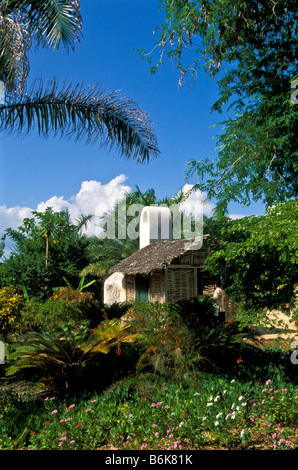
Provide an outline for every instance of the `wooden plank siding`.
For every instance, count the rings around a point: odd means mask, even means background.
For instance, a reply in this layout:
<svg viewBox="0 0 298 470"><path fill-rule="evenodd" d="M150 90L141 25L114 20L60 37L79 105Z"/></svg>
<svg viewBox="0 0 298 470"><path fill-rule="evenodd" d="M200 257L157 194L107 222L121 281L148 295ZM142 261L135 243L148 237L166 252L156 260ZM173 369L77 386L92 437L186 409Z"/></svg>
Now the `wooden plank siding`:
<svg viewBox="0 0 298 470"><path fill-rule="evenodd" d="M135 276L133 275L126 275L125 278L126 299L127 302L134 301L135 299Z"/></svg>
<svg viewBox="0 0 298 470"><path fill-rule="evenodd" d="M150 278L149 297L149 301L154 302L165 302L166 300L165 285L165 274L164 270L162 271L157 271L152 273Z"/></svg>
<svg viewBox="0 0 298 470"><path fill-rule="evenodd" d="M181 299L190 299L196 296L195 270L196 269L191 267L171 266L167 266L167 301L172 302Z"/></svg>

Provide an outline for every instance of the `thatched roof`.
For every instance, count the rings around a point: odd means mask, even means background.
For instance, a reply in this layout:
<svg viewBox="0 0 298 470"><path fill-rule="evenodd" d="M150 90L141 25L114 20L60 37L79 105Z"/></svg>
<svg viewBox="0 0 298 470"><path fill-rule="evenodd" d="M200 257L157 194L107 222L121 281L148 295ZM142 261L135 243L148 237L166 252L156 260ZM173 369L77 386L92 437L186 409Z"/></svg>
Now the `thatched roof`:
<svg viewBox="0 0 298 470"><path fill-rule="evenodd" d="M124 274L141 274L146 275L152 272L161 270L172 262L177 258L191 249L195 249L196 245L198 250L201 246L193 239L180 239L173 241L163 241L152 243L126 258L114 266L109 270L109 274L112 274L116 272L120 272Z"/></svg>

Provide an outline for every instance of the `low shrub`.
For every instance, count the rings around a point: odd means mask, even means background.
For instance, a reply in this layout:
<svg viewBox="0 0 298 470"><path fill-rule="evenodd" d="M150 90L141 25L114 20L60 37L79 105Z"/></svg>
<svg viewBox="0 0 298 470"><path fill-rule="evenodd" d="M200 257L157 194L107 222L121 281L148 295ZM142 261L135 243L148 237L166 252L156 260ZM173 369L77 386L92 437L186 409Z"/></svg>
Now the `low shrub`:
<svg viewBox="0 0 298 470"><path fill-rule="evenodd" d="M63 326L59 328L29 332L23 342L16 344L15 351L8 356L8 367L5 375L10 376L25 369L32 369L42 375L40 382L41 386L46 386L58 394L66 391L70 393L77 391L84 376L85 369L95 361L97 367L101 366L101 356L105 356L114 348L120 347L121 343L132 343L135 339L135 335L128 324L120 320L110 320L103 322L95 329L90 332L89 328L80 326L76 328ZM105 371L99 370L103 375Z"/></svg>
<svg viewBox="0 0 298 470"><path fill-rule="evenodd" d="M79 322L85 319L83 314L79 306L62 300L49 300L41 301L34 299L26 302L22 311L22 327L26 330L35 330L41 328L56 328L57 326L70 325L75 325Z"/></svg>
<svg viewBox="0 0 298 470"><path fill-rule="evenodd" d="M141 302L135 302L129 309L126 317L131 324L133 329L139 338L137 344L140 354L137 366L137 372L152 371L157 374L175 380L188 382L191 381L195 370L194 364L202 359L199 354L195 349L193 334L184 324L182 320L173 312L169 309L169 305L165 304Z"/></svg>

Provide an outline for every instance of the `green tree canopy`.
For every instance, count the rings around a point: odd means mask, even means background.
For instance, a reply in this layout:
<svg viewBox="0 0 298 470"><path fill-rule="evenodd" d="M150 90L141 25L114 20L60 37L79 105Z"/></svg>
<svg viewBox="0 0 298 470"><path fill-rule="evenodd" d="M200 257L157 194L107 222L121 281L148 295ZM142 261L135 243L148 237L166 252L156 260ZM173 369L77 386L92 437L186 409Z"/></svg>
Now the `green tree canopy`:
<svg viewBox="0 0 298 470"><path fill-rule="evenodd" d="M86 253L89 242L86 236L82 235L81 230L90 219L90 215L82 217L75 223L71 223L68 211L54 212L50 207L43 212L32 211L33 218L25 218L22 225L16 229L7 228L4 235L13 241L14 245L9 257L5 259L0 266L0 284L5 285L10 285L21 288L25 287L30 297L43 298L52 293L52 288L65 285L64 277L74 284L78 284L80 277L80 272L88 263Z"/></svg>
<svg viewBox="0 0 298 470"><path fill-rule="evenodd" d="M207 192L208 198L216 197L223 211L231 200L247 205L254 201L261 200L268 206L277 201L284 201L298 195L298 158L296 140L296 131L298 124L298 107L292 99L291 83L298 77L297 58L298 54L297 27L297 0L214 0L160 0L160 8L165 12L165 22L156 29L159 33L154 51L159 50L157 64L151 67L153 73L162 65L166 56L175 63L180 75L180 83L189 76L197 78L199 69L207 71L210 76L218 78L219 97L211 109L221 112L224 106L229 104L232 116L221 123L223 130L220 134L217 147L218 155L216 159L207 158L200 161L191 161L187 163L186 176L198 175L197 188ZM141 52L152 62L154 53Z"/></svg>
<svg viewBox="0 0 298 470"><path fill-rule="evenodd" d="M281 308L293 298L293 289L298 280L298 204L295 200L277 205L267 210L264 216L252 216L234 220L224 217L207 221L207 226L211 235L211 242L215 244L215 248L207 260L207 270L214 276L221 274L226 278L226 292L234 300L244 302L244 310L255 309L261 314L262 308Z"/></svg>

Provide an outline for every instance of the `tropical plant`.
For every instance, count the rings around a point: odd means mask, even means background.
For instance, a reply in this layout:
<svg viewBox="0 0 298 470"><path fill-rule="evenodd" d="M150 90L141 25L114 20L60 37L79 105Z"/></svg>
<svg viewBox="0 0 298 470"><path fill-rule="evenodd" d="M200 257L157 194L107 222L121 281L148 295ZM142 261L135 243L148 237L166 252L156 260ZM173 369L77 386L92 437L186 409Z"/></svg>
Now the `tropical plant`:
<svg viewBox="0 0 298 470"><path fill-rule="evenodd" d="M201 368L210 365L222 368L230 368L232 363L240 358L242 349L248 349L247 340L251 340L253 343L257 343L255 331L250 328L246 325L244 326L237 320L226 321L218 325L214 320L214 305L212 299L207 298L195 298L188 300L182 300L170 303L169 307L171 311L175 313L193 334L193 342L201 360L197 365Z"/></svg>
<svg viewBox="0 0 298 470"><path fill-rule="evenodd" d="M0 54L1 60L0 64L1 78L5 83L5 87L8 92L15 91L19 92L23 90L30 70L29 53L32 43L39 46L46 47L52 50L57 50L61 43L66 50L74 49L76 44L80 39L82 31L82 20L80 12L80 0L66 0L60 1L54 0L50 0L46 2L29 0L7 0L0 3L0 11L1 30L0 35Z"/></svg>
<svg viewBox="0 0 298 470"><path fill-rule="evenodd" d="M86 276L82 275L78 285L76 289L64 276L63 278L67 285L70 289L79 291L80 292L94 284L96 281L97 280L93 280L89 282L85 283L85 277Z"/></svg>
<svg viewBox="0 0 298 470"><path fill-rule="evenodd" d="M84 88L82 84L74 86L70 84L59 87L57 80L53 80L45 88L41 82L32 86L30 91L25 89L29 69L28 52L32 41L57 50L61 42L67 50L74 47L81 31L81 21L79 0L51 0L47 2L28 0L7 0L0 4L0 76L4 83L6 93L4 102L0 105L0 131L8 133L15 132L19 135L25 132L31 132L36 126L39 136L47 136L51 133L81 139L85 138L88 143L99 141L112 147L116 145L122 154L130 158L135 158L140 161L147 161L159 153L148 115L140 110L136 104L119 93L107 93L94 86Z"/></svg>
<svg viewBox="0 0 298 470"><path fill-rule="evenodd" d="M23 369L34 369L42 373L42 377L39 383L43 386L47 386L56 391L69 391L73 392L75 387L79 385L79 379L81 379L84 371L93 360L100 361L100 355L106 355L114 348L123 343L135 341L136 336L131 330L130 325L120 320L112 320L102 323L90 333L88 327L82 327L76 328L64 326L55 330L46 330L38 332L29 332L26 341L18 346L14 352L8 356L9 366L5 375L10 376Z"/></svg>
<svg viewBox="0 0 298 470"><path fill-rule="evenodd" d="M24 219L22 225L16 229L7 228L4 235L9 238L15 243L8 258L3 261L0 268L1 283L5 285L10 284L24 289L29 298L35 297L42 298L51 295L53 287L61 285L64 276L72 283L79 282L81 269L87 264L86 251L89 242L86 236L81 234L81 230L85 223L89 220L89 216L83 217L75 223L71 223L69 211L54 212L52 208L48 208L43 212L32 211L33 217Z"/></svg>

